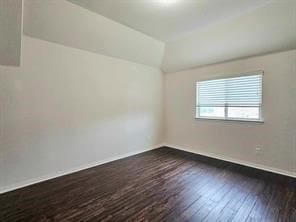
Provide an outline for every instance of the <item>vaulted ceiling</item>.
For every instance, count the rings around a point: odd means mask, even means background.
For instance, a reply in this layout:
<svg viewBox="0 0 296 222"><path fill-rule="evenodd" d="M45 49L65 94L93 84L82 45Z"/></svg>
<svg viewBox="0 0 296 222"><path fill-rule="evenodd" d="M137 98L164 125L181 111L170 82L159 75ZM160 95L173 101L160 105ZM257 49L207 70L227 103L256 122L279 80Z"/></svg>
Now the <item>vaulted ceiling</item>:
<svg viewBox="0 0 296 222"><path fill-rule="evenodd" d="M296 48L296 0L290 0L175 0L67 0L73 3L153 37L166 43L164 55L161 68L165 72L173 72L198 66L206 65L236 59L279 51L287 50Z"/></svg>
<svg viewBox="0 0 296 222"><path fill-rule="evenodd" d="M245 13L265 5L272 0L68 0L71 2L118 22L140 31L157 39L164 41L169 41L174 40L183 35L200 29L212 24L229 19L234 18Z"/></svg>
<svg viewBox="0 0 296 222"><path fill-rule="evenodd" d="M4 34L0 36L0 64L18 66L20 62L20 56L22 28L25 35L93 52L155 67L162 69L165 73L174 72L195 67L247 57L280 51L296 49L296 0L14 0L6 1L0 1L0 31ZM22 1L24 1L24 9L22 10Z"/></svg>

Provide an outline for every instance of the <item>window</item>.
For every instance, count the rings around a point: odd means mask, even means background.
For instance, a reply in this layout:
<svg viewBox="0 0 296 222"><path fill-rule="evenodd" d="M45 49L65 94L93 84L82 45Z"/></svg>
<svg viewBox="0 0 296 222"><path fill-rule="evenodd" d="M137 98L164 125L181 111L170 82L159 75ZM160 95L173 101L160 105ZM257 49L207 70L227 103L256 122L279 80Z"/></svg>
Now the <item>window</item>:
<svg viewBox="0 0 296 222"><path fill-rule="evenodd" d="M262 121L262 113L261 109L262 103L262 82L263 72L258 70L257 72L237 77L210 80L200 81L196 82L196 118L212 119L235 120L258 121Z"/></svg>

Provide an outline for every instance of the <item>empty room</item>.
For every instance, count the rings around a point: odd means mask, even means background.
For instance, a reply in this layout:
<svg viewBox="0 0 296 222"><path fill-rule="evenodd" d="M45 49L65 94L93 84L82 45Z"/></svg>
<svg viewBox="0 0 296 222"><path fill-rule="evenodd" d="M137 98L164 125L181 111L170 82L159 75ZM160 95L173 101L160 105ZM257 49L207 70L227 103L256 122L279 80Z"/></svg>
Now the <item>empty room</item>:
<svg viewBox="0 0 296 222"><path fill-rule="evenodd" d="M135 222L202 222L296 222L296 0L0 0L0 222L120 222L124 221Z"/></svg>

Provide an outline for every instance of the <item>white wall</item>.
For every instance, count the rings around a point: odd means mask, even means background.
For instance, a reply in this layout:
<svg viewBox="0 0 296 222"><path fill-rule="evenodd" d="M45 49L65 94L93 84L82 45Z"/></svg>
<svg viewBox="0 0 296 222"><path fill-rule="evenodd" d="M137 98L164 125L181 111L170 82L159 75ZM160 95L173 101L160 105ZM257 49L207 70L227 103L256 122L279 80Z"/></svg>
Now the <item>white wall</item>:
<svg viewBox="0 0 296 222"><path fill-rule="evenodd" d="M41 39L54 42L68 46L86 50L97 53L111 56L155 67L160 67L164 51L164 43L135 30L106 18L65 0L24 0L24 34Z"/></svg>
<svg viewBox="0 0 296 222"><path fill-rule="evenodd" d="M159 69L154 68L77 49L71 48L37 39L23 36L22 49L22 67L10 67L0 66L0 192L17 187L99 163L119 156L139 152L153 147L162 142L163 92L163 75Z"/></svg>
<svg viewBox="0 0 296 222"><path fill-rule="evenodd" d="M174 147L180 148L207 155L221 158L271 170L296 176L296 83L296 50L257 57L199 68L168 74L165 75L165 142ZM197 80L232 74L241 73L255 70L264 70L263 89L263 114L265 121L263 124L243 122L207 120L199 120L195 119L195 85ZM260 155L255 155L255 146L263 147L263 153Z"/></svg>
<svg viewBox="0 0 296 222"><path fill-rule="evenodd" d="M175 41L166 43L166 47L163 62L162 69L166 72L174 72L194 67L251 56L287 50L296 49L296 0L276 0L266 6L262 7L238 17L209 26L192 33L179 38Z"/></svg>
<svg viewBox="0 0 296 222"><path fill-rule="evenodd" d="M0 0L0 65L16 66L20 66L20 51L21 45L22 23L22 0Z"/></svg>

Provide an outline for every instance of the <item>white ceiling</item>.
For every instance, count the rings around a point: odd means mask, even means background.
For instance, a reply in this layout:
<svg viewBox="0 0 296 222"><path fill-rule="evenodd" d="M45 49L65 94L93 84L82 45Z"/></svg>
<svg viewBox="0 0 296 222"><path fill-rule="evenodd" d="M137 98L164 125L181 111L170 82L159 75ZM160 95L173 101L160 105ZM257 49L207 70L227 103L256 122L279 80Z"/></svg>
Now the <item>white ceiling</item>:
<svg viewBox="0 0 296 222"><path fill-rule="evenodd" d="M165 44L162 42L144 34L98 14L94 13L68 1L62 0L24 0L23 30L25 35L60 44L96 53L126 60L159 68L162 62Z"/></svg>
<svg viewBox="0 0 296 222"><path fill-rule="evenodd" d="M258 55L266 54L281 51L296 49L296 0L278 0L243 15L226 21L217 23L199 31L194 32L180 38L175 41L166 43L164 56L162 66L162 70L166 72L174 72L191 68L243 58ZM260 68L260 66L255 68Z"/></svg>
<svg viewBox="0 0 296 222"><path fill-rule="evenodd" d="M199 30L207 26L239 16L271 2L271 0L67 0L69 1L118 22L165 42L177 39L179 37L191 32ZM162 2L168 2L166 4Z"/></svg>

